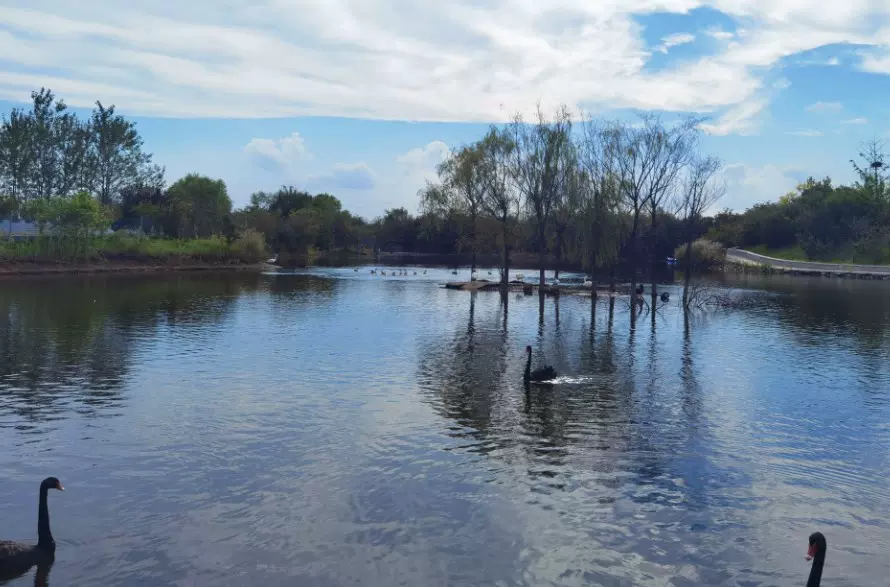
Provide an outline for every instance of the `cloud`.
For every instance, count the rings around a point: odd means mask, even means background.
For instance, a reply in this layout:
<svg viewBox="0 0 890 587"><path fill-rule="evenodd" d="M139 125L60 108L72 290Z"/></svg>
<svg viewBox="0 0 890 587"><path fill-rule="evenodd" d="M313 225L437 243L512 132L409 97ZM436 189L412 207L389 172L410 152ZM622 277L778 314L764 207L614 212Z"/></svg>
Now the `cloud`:
<svg viewBox="0 0 890 587"><path fill-rule="evenodd" d="M800 129L802 130L790 131L786 132L785 134L796 136L805 137L818 137L823 136L823 133L820 131L812 129Z"/></svg>
<svg viewBox="0 0 890 587"><path fill-rule="evenodd" d="M332 189L337 188L356 190L373 190L376 184L376 175L370 167L364 161L354 163L336 163L330 172L322 174L312 175L307 178L311 184L320 188Z"/></svg>
<svg viewBox="0 0 890 587"><path fill-rule="evenodd" d="M793 168L779 166L770 164L760 167L749 166L741 163L736 163L725 166L721 173L726 185L726 195L719 202L718 207L727 207L737 211L743 211L755 204L778 200L782 195L795 188L799 181L800 171Z"/></svg>
<svg viewBox="0 0 890 587"><path fill-rule="evenodd" d="M721 136L732 134L751 135L757 131L759 118L767 106L766 99L755 99L730 109L721 116L713 123L706 123L701 125L702 130L712 135Z"/></svg>
<svg viewBox="0 0 890 587"><path fill-rule="evenodd" d="M515 109L532 110L539 99L547 110L560 103L598 108L631 108L712 113L741 108L761 97L768 79L787 57L832 44L879 45L886 40L879 27L888 15L880 3L864 0L828 3L818 9L798 0L630 0L626 2L593 2L586 0L410 3L392 9L360 0L301 2L264 0L223 11L208 0L138 2L126 6L107 0L74 4L61 0L40 1L6 0L0 34L0 53L9 56L0 75L0 96L24 101L33 87L50 86L71 105L90 107L96 99L115 104L128 115L249 118L307 115L326 115L381 119L490 122L506 120ZM715 28L704 33L722 41L715 52L653 70L639 17L655 12L680 15L707 5L746 28L731 33ZM861 66L887 72L890 60L876 55Z"/></svg>
<svg viewBox="0 0 890 587"><path fill-rule="evenodd" d="M819 101L806 107L806 111L815 113L820 112L837 112L843 109L842 103L838 102L825 102Z"/></svg>
<svg viewBox="0 0 890 587"><path fill-rule="evenodd" d="M298 163L313 158L298 132L293 132L290 136L278 139L254 138L242 149L256 165L269 170L289 170L295 167Z"/></svg>
<svg viewBox="0 0 890 587"><path fill-rule="evenodd" d="M863 117L857 117L852 119L842 120L841 123L847 125L863 125L868 123L868 119Z"/></svg>
<svg viewBox="0 0 890 587"><path fill-rule="evenodd" d="M425 146L413 149L397 157L396 162L406 168L406 172L418 169L433 169L446 158L449 152L449 146L441 141L436 140L429 143Z"/></svg>
<svg viewBox="0 0 890 587"><path fill-rule="evenodd" d="M693 42L696 38L695 35L688 33L676 33L664 37L661 39L662 43L654 48L655 50L665 54L668 53L669 49L676 46Z"/></svg>
<svg viewBox="0 0 890 587"><path fill-rule="evenodd" d="M725 41L735 38L735 33L724 30L718 27L712 27L704 31L704 34L718 40Z"/></svg>

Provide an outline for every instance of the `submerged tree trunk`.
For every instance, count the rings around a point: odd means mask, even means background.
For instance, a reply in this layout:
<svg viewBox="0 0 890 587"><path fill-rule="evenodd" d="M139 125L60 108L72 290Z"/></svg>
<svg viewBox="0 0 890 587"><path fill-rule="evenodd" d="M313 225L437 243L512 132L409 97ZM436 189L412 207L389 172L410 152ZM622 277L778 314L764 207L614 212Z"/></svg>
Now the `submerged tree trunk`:
<svg viewBox="0 0 890 587"><path fill-rule="evenodd" d="M631 276L630 287L631 325L635 325L637 310L637 295L636 291L637 287L637 242L639 227L639 209L634 209L633 220L630 243L630 272Z"/></svg>
<svg viewBox="0 0 890 587"><path fill-rule="evenodd" d="M693 255L692 248L692 223L691 219L687 228L686 247L684 258L684 285L682 297L683 308L687 308L689 301L689 289L691 281Z"/></svg>
<svg viewBox="0 0 890 587"><path fill-rule="evenodd" d="M539 239L539 291L540 295L544 296L545 280L545 269L546 261L545 256L546 252L546 248L544 244L546 236L543 227L539 227L538 235Z"/></svg>
<svg viewBox="0 0 890 587"><path fill-rule="evenodd" d="M477 215L473 212L471 220L472 229L471 238L472 253L471 266L471 275L476 272L477 254L477 244L476 240L477 234Z"/></svg>
<svg viewBox="0 0 890 587"><path fill-rule="evenodd" d="M652 320L655 321L655 316L657 305L657 278L659 266L656 249L657 237L656 233L657 225L657 215L653 209L650 230L651 230L650 239L650 287Z"/></svg>

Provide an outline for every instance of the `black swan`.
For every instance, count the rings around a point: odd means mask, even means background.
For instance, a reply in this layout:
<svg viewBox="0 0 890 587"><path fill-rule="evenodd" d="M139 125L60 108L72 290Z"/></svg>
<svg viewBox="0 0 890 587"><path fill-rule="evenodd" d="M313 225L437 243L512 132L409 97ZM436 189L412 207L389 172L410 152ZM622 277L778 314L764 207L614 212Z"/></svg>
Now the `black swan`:
<svg viewBox="0 0 890 587"><path fill-rule="evenodd" d="M531 345L526 347L527 357L527 361L523 378L527 382L542 382L551 380L556 378L557 374L555 370L552 366L545 366L531 371L532 349Z"/></svg>
<svg viewBox="0 0 890 587"><path fill-rule="evenodd" d="M49 477L40 484L39 499L38 522L38 543L33 545L10 541L0 541L0 571L10 571L18 569L28 569L36 564L41 564L53 560L55 551L55 543L51 533L47 500L48 489L64 490L62 485L56 477Z"/></svg>
<svg viewBox="0 0 890 587"><path fill-rule="evenodd" d="M810 574L806 586L809 587L820 587L821 580L827 547L827 542L824 536L821 532L815 532L809 536L809 547L807 553L806 558L813 561Z"/></svg>

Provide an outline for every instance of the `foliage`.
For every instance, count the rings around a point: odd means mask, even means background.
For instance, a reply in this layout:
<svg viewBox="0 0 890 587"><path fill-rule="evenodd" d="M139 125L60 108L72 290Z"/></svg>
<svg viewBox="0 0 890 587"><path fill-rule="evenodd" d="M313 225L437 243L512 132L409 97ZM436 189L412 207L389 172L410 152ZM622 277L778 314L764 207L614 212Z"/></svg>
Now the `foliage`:
<svg viewBox="0 0 890 587"><path fill-rule="evenodd" d="M232 205L224 182L195 174L189 174L171 185L167 192L171 225L175 228L173 234L178 237L207 237L222 232L224 219L231 211Z"/></svg>
<svg viewBox="0 0 890 587"><path fill-rule="evenodd" d="M48 199L57 196L69 196L82 190L95 194L104 206L116 202L123 188L135 185L163 186L163 169L152 164L150 155L142 152L142 142L134 123L115 113L114 106L105 107L98 101L89 119L83 120L67 110L67 105L48 88L31 93L32 105L30 110L15 108L0 123L0 191L18 200Z"/></svg>
<svg viewBox="0 0 890 587"><path fill-rule="evenodd" d="M725 247L719 243L706 239L697 239L692 244L693 253L692 255L693 269L707 269L722 265L725 261L726 251ZM687 245L683 244L674 250L674 257L681 261L686 258L686 251Z"/></svg>

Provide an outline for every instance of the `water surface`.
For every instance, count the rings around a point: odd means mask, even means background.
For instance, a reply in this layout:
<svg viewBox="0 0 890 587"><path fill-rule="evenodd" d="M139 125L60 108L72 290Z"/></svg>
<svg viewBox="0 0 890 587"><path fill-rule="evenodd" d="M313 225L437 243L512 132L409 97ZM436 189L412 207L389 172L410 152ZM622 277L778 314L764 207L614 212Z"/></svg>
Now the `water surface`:
<svg viewBox="0 0 890 587"><path fill-rule="evenodd" d="M625 301L602 299L592 317L589 298L546 299L542 320L537 297L443 290L437 284L454 276L441 269L394 279L345 268L276 275L194 275L32 279L2 282L0 298L0 539L35 539L37 486L49 474L60 478L68 490L51 494L52 525L59 551L48 582L54 585L739 585L803 585L810 569L803 557L809 532L821 529L830 541L824 585L884 585L890 570L890 450L890 283L746 278L727 285L748 289L753 300L736 310L702 313L685 320L673 300L653 322L646 316L631 330ZM552 362L562 377L549 389L522 386L525 344L533 345L535 362ZM33 585L33 571L10 584Z"/></svg>

